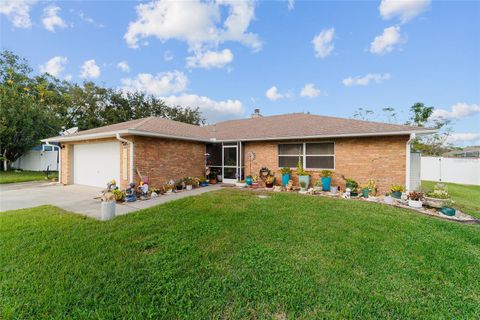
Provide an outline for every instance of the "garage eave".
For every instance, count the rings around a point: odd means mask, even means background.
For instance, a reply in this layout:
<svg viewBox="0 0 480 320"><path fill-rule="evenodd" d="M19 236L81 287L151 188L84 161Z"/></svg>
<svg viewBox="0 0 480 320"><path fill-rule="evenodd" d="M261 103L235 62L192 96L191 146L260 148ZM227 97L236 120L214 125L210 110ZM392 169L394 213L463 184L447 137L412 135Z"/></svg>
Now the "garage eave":
<svg viewBox="0 0 480 320"><path fill-rule="evenodd" d="M107 138L115 138L116 134L128 134L128 130L118 130L120 131L115 131L98 133L73 135L61 136L49 138L41 140L43 142L70 142L87 140L91 140Z"/></svg>

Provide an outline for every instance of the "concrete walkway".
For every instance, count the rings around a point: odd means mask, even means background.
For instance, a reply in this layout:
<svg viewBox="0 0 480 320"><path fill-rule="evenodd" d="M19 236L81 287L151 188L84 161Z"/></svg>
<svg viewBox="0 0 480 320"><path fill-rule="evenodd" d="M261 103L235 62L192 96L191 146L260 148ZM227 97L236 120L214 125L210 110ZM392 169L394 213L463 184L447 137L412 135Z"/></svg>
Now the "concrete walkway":
<svg viewBox="0 0 480 320"><path fill-rule="evenodd" d="M28 208L47 204L56 206L71 212L77 213L98 219L100 218L101 202L100 200L102 188L86 186L76 185L63 186L57 183L39 182L26 182L28 183L5 184L0 186L0 211L4 211ZM159 196L158 198L116 205L116 214L121 215L147 208L182 198L196 195L220 189L219 185L204 187L172 194Z"/></svg>

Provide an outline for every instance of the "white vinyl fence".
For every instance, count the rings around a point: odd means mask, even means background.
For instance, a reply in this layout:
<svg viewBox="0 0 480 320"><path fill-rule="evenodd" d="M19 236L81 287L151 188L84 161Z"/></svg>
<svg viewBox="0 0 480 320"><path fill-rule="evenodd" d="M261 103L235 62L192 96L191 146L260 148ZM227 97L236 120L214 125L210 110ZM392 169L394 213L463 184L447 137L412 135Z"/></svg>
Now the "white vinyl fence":
<svg viewBox="0 0 480 320"><path fill-rule="evenodd" d="M480 185L480 158L456 158L434 157L421 157L421 179L424 180L449 182L461 184Z"/></svg>
<svg viewBox="0 0 480 320"><path fill-rule="evenodd" d="M36 171L45 171L48 166L50 171L58 171L58 151L47 151L29 150L12 164L12 167L18 169Z"/></svg>

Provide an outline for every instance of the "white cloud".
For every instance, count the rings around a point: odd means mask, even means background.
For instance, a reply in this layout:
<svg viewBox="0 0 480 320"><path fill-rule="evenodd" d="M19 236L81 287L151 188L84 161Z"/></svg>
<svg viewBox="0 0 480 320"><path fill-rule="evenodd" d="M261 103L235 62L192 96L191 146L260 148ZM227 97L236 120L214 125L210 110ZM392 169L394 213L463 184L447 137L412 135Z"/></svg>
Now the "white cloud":
<svg viewBox="0 0 480 320"><path fill-rule="evenodd" d="M457 103L451 107L451 111L443 109L436 109L433 111L432 118L437 119L442 119L451 120L465 118L480 112L480 105L478 104Z"/></svg>
<svg viewBox="0 0 480 320"><path fill-rule="evenodd" d="M64 28L67 26L64 20L58 15L61 10L61 8L57 6L53 5L51 5L44 8L42 21L44 26L47 30L51 32L55 32L55 27Z"/></svg>
<svg viewBox="0 0 480 320"><path fill-rule="evenodd" d="M370 74L368 74L364 76L350 77L346 78L342 81L345 86L365 86L369 85L369 83L373 81L373 82L380 83L391 78L391 76L389 73L381 74L375 73L377 74L368 73Z"/></svg>
<svg viewBox="0 0 480 320"><path fill-rule="evenodd" d="M273 101L284 98L284 94L282 94L278 92L278 88L275 86L273 86L267 90L265 94L268 99Z"/></svg>
<svg viewBox="0 0 480 320"><path fill-rule="evenodd" d="M195 56L187 57L187 66L190 68L203 68L207 69L214 68L221 68L225 66L233 61L233 54L229 49L225 49L221 51L208 51L200 53L196 53Z"/></svg>
<svg viewBox="0 0 480 320"><path fill-rule="evenodd" d="M184 91L187 89L188 79L184 73L175 70L171 72L160 73L156 75L145 73L138 74L136 78L128 78L120 79L124 90L129 91L140 91L157 96L168 95Z"/></svg>
<svg viewBox="0 0 480 320"><path fill-rule="evenodd" d="M96 64L95 60L92 59L90 60L85 61L81 68L82 70L80 76L82 78L98 78L100 75L100 67Z"/></svg>
<svg viewBox="0 0 480 320"><path fill-rule="evenodd" d="M312 98L320 96L322 93L320 89L315 88L314 84L308 83L309 84L305 84L305 85L302 89L300 94L303 98L304 97Z"/></svg>
<svg viewBox="0 0 480 320"><path fill-rule="evenodd" d="M261 50L261 42L257 34L246 31L254 17L255 5L254 1L221 0L204 2L199 0L185 1L171 1L161 0L137 5L137 20L130 23L124 38L129 47L136 48L140 39L154 36L163 41L174 39L187 42L191 51L204 51L210 48L217 48L218 44L228 41L239 42L256 50ZM225 6L229 9L226 17L222 22L222 10Z"/></svg>
<svg viewBox="0 0 480 320"><path fill-rule="evenodd" d="M289 11L293 10L295 5L295 0L287 0L287 4L288 8Z"/></svg>
<svg viewBox="0 0 480 320"><path fill-rule="evenodd" d="M117 68L121 70L123 72L130 72L130 67L127 61L122 61L117 64Z"/></svg>
<svg viewBox="0 0 480 320"><path fill-rule="evenodd" d="M240 100L231 100L215 101L208 97L191 94L183 94L185 95L162 97L165 101L167 105L179 105L183 107L190 107L194 108L198 107L199 109L206 118L208 122L213 123L219 121L243 116L244 112L244 108Z"/></svg>
<svg viewBox="0 0 480 320"><path fill-rule="evenodd" d="M384 29L382 35L376 36L371 43L370 48L370 52L374 54L380 54L380 55L388 53L394 50L395 46L406 42L406 38L401 35L399 26L393 26Z"/></svg>
<svg viewBox="0 0 480 320"><path fill-rule="evenodd" d="M40 65L40 71L43 73L47 73L53 76L58 78L61 74L69 60L65 57L59 56L55 56L42 65Z"/></svg>
<svg viewBox="0 0 480 320"><path fill-rule="evenodd" d="M174 59L174 56L172 52L167 50L167 51L164 52L164 60L166 61L170 61Z"/></svg>
<svg viewBox="0 0 480 320"><path fill-rule="evenodd" d="M334 48L334 46L332 42L333 41L334 33L335 32L334 28L329 28L331 29L326 29L321 31L318 35L316 35L312 41L316 53L316 57L320 58L324 58L328 56L333 52Z"/></svg>
<svg viewBox="0 0 480 320"><path fill-rule="evenodd" d="M83 11L79 11L78 14L79 18L84 21L93 25L96 27L101 28L105 27L104 26L102 23L98 23L92 18L86 15Z"/></svg>
<svg viewBox="0 0 480 320"><path fill-rule="evenodd" d="M389 19L395 17L399 17L402 22L404 23L428 9L430 5L431 0L382 0L379 9L381 16L385 19Z"/></svg>
<svg viewBox="0 0 480 320"><path fill-rule="evenodd" d="M4 14L12 23L14 27L19 28L24 28L29 29L32 25L30 18L30 10L33 5L38 1L36 0L2 0L0 3L0 14Z"/></svg>
<svg viewBox="0 0 480 320"><path fill-rule="evenodd" d="M458 145L480 145L480 133L452 133L448 136L447 141L448 143Z"/></svg>

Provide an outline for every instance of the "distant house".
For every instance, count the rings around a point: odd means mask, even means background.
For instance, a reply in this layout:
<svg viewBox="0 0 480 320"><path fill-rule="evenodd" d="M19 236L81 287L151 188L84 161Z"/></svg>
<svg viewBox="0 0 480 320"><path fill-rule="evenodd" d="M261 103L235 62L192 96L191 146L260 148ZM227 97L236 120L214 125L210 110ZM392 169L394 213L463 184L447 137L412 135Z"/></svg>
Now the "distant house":
<svg viewBox="0 0 480 320"><path fill-rule="evenodd" d="M79 184L104 187L107 181L115 179L123 189L132 181L140 181L138 173L148 176L152 185L158 186L170 180L190 176L202 176L205 172L205 154L209 154L210 166L218 171L226 183L233 183L250 175L257 175L262 167L266 166L276 175L277 181L281 181L280 168L285 167L295 168L299 159L307 171L311 172L313 180L319 179L321 170L326 169L334 171L333 184L345 186L342 176L354 179L360 183L365 183L370 179L374 179L380 192L388 191L392 184L406 185L409 189L417 187L412 184L412 176L420 176L418 172L412 175L412 168L420 170L419 157L412 157L410 151L410 142L417 136L434 133L433 129L298 113L262 117L257 109L251 118L226 121L204 126L197 126L155 117L144 118L51 138L45 139L46 142L55 142L61 144L60 182L64 184ZM256 154L255 160L250 161L248 154ZM419 163L412 166L413 158Z"/></svg>
<svg viewBox="0 0 480 320"><path fill-rule="evenodd" d="M466 147L461 150L455 150L444 153L442 156L446 157L450 157L471 158L480 158L480 146L472 146L470 147Z"/></svg>
<svg viewBox="0 0 480 320"><path fill-rule="evenodd" d="M15 161L12 164L12 168L25 170L36 171L44 171L48 169L50 171L58 171L59 155L59 146L55 145L49 145L43 144L34 147L28 151Z"/></svg>

